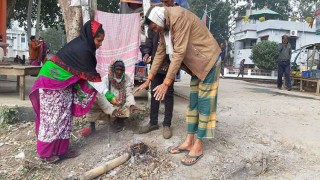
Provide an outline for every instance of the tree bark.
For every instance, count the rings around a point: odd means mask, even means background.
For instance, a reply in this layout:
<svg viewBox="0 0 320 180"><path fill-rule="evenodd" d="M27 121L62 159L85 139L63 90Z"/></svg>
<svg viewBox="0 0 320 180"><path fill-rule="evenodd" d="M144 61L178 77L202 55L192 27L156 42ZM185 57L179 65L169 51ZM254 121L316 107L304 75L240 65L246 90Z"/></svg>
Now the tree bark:
<svg viewBox="0 0 320 180"><path fill-rule="evenodd" d="M39 28L41 13L41 0L38 0L37 11L37 15L36 30L36 39L39 39Z"/></svg>
<svg viewBox="0 0 320 180"><path fill-rule="evenodd" d="M27 21L27 37L28 41L31 35L31 31L32 23L31 25L32 8L33 0L29 0L28 5Z"/></svg>
<svg viewBox="0 0 320 180"><path fill-rule="evenodd" d="M7 0L7 24L11 22L9 21L13 18L14 14L14 9L16 2L16 0Z"/></svg>
<svg viewBox="0 0 320 180"><path fill-rule="evenodd" d="M82 27L82 13L81 8L77 7L70 7L70 0L58 0L64 19L66 32L67 42L71 42L70 41L78 36L79 36L81 27Z"/></svg>

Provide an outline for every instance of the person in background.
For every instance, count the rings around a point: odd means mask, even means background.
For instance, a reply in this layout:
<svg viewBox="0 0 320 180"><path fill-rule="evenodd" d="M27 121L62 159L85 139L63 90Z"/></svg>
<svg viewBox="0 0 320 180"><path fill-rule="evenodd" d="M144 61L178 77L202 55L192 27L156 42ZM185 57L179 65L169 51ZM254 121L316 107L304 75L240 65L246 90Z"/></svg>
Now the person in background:
<svg viewBox="0 0 320 180"><path fill-rule="evenodd" d="M95 102L93 106L90 110L86 117L86 118L90 123L90 128L85 128L81 131L83 136L87 136L96 131L95 125L96 120L108 120L107 114L111 116L111 118L115 118L113 125L113 129L117 132L123 130L124 124L124 120L136 113L140 110L137 108L133 93L133 88L134 86L129 77L125 72L125 63L120 59L118 59L110 65L108 74L102 78L102 82L105 83L110 92L114 94L118 99L119 103L119 107L114 107L110 102L106 100L103 94L98 94Z"/></svg>
<svg viewBox="0 0 320 180"><path fill-rule="evenodd" d="M19 55L16 55L15 59L14 57L14 62L17 63L19 63L19 59L20 59Z"/></svg>
<svg viewBox="0 0 320 180"><path fill-rule="evenodd" d="M237 79L241 73L242 77L243 79L244 73L244 69L245 65L244 62L245 64L245 59L242 59L240 63L239 73L238 74Z"/></svg>
<svg viewBox="0 0 320 180"><path fill-rule="evenodd" d="M2 33L1 35L0 33L0 62L2 62L4 58L4 55L5 57L7 53L7 49L6 46L7 48L9 44L1 42L3 41Z"/></svg>
<svg viewBox="0 0 320 180"><path fill-rule="evenodd" d="M185 157L180 162L188 167L194 164L203 156L203 140L210 138L214 138L214 132L216 125L217 94L218 90L218 81L221 69L220 65L221 63L220 56L221 50L218 44L208 29L196 15L185 9L180 7L151 7L146 14L146 18L145 23L154 31L160 34L160 42L147 80L142 85L137 88L137 91L148 88L151 81L153 81L165 58L167 53L171 61L165 78L163 83L152 89L156 100L161 101L164 99L169 87L173 82L177 71L181 68L191 75L189 105L186 116L187 126L186 138L183 143L174 147L168 149L171 154L176 154L184 152L188 152ZM170 21L165 20L170 19Z"/></svg>
<svg viewBox="0 0 320 180"><path fill-rule="evenodd" d="M40 66L41 64L41 60L40 62L38 58L39 56L39 52L41 44L38 44L36 40L35 36L31 36L30 38L29 49L29 64L35 66Z"/></svg>
<svg viewBox="0 0 320 180"><path fill-rule="evenodd" d="M291 91L292 87L291 88L290 71L290 62L292 54L292 50L291 45L292 44L288 43L288 36L284 35L283 37L282 35L282 43L278 45L278 54L279 52L278 59L278 72L277 85L278 89L282 90L282 81L283 73L285 76L285 80L286 86L288 91Z"/></svg>
<svg viewBox="0 0 320 180"><path fill-rule="evenodd" d="M25 64L26 59L24 54L23 56L22 54L22 59L19 59L22 61L18 62L21 64Z"/></svg>
<svg viewBox="0 0 320 180"><path fill-rule="evenodd" d="M36 114L35 125L35 129L37 140L36 150L41 159L46 162L53 163L64 158L74 158L80 154L76 151L69 150L70 138L72 127L73 116L82 117L88 112L94 101L98 92L105 95L103 96L114 105L119 105L118 101L114 94L110 92L96 70L97 61L95 55L96 51L102 44L105 35L101 24L96 21L89 21L84 24L80 32L80 35L68 43L53 56L43 65L33 86L29 96Z"/></svg>
<svg viewBox="0 0 320 180"><path fill-rule="evenodd" d="M48 47L43 38L41 37L40 36L39 41L40 46L39 51L38 60L43 64L45 63L47 54L48 54Z"/></svg>
<svg viewBox="0 0 320 180"><path fill-rule="evenodd" d="M224 78L224 73L225 59L225 52L226 54L225 50L226 51L224 43L221 43L220 45L221 51L221 55L220 53L221 59L221 74L222 76L220 77Z"/></svg>
<svg viewBox="0 0 320 180"><path fill-rule="evenodd" d="M164 99L165 111L164 119L163 124L163 138L168 139L172 137L171 125L173 109L174 101L174 82L169 87ZM142 54L145 54L142 60L146 63L152 63L158 48L159 40L159 33L153 31L150 27L148 30L148 36L146 40L146 44L141 47ZM160 105L160 102L155 99L154 95L154 91L151 91L151 96L150 119L149 123L139 129L139 133L143 134L154 130L159 129L158 121L158 117ZM170 62L169 55L166 55L160 68L156 74L151 84L151 88L153 89L162 83L166 76L167 72ZM174 0L161 0L164 6L175 6ZM151 61L148 60L151 58Z"/></svg>

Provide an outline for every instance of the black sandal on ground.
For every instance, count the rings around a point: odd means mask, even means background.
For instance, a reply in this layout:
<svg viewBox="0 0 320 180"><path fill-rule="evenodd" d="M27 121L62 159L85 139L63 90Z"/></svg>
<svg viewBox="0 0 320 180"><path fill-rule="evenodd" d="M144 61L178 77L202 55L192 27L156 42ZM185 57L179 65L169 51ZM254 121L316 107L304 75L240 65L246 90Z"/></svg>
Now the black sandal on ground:
<svg viewBox="0 0 320 180"><path fill-rule="evenodd" d="M191 166L197 163L203 156L203 154L196 156L190 156L188 153L185 157L185 159L190 158L194 159L192 160L194 161L188 162L181 161L182 164L186 166Z"/></svg>

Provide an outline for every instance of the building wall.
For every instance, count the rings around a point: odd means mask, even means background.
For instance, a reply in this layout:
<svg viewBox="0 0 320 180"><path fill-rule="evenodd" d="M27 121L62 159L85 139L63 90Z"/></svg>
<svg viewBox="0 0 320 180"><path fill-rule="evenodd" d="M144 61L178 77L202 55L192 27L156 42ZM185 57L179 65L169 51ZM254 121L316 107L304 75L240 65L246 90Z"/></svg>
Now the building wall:
<svg viewBox="0 0 320 180"><path fill-rule="evenodd" d="M25 31L17 28L12 28L14 29L8 29L7 32L7 43L9 44L7 57L14 57L17 55L21 56L24 55L27 57L29 57L28 48L28 42Z"/></svg>
<svg viewBox="0 0 320 180"><path fill-rule="evenodd" d="M284 35L290 35L290 30L294 30L298 31L297 36L288 36L291 38L296 39L296 50L306 45L310 44L319 43L320 41L320 36L315 34L315 27L310 28L307 23L296 22L275 20L268 20L264 22L255 21L255 23L251 22L252 23L237 22L237 27L235 28L234 39L235 39L234 46L234 66L239 67L241 59L246 59L245 64L254 64L250 58L251 54L251 49L248 49L248 43L256 38L256 42L261 42L261 38L268 37L268 41L274 41L281 44L281 37ZM304 63L308 53L303 53L298 57L297 64ZM292 62L296 58L297 52L293 51ZM256 36L254 38L253 35L255 32ZM256 32L252 31L256 28ZM316 60L318 57L320 56L316 55Z"/></svg>

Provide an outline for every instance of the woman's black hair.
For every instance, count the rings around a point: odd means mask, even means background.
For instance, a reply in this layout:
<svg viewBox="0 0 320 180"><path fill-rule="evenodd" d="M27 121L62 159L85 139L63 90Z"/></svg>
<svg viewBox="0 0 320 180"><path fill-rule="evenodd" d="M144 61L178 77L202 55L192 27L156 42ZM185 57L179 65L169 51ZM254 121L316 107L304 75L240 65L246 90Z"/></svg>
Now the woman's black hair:
<svg viewBox="0 0 320 180"><path fill-rule="evenodd" d="M102 34L104 34L104 31L101 25L97 30L94 36L94 38L95 38L101 35Z"/></svg>

